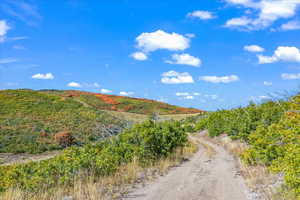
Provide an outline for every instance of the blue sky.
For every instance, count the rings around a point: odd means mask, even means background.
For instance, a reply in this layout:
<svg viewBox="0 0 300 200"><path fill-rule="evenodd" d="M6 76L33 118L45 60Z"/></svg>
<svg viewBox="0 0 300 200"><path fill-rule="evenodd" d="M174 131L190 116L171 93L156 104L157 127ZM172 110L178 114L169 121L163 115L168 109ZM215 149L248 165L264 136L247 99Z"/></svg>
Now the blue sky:
<svg viewBox="0 0 300 200"><path fill-rule="evenodd" d="M300 77L300 17L299 12L300 0L155 0L151 1L131 0L55 0L48 1L35 0L1 0L0 5L0 89L19 88L46 89L74 89L147 98L164 101L172 104L209 110L234 107L246 104L250 100L261 101L278 92L293 91L298 88Z"/></svg>

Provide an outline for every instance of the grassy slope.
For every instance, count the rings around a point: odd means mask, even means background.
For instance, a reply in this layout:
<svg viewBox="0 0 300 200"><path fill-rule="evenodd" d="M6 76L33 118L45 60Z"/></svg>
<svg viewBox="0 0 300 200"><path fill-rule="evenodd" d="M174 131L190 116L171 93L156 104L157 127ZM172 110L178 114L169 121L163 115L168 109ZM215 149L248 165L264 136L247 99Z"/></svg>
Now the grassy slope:
<svg viewBox="0 0 300 200"><path fill-rule="evenodd" d="M196 109L191 109L174 106L164 103L150 100L99 94L86 92L49 90L40 91L24 90L4 90L0 92L0 153L19 153L23 152L32 153L40 153L46 151L59 149L63 148L55 140L54 135L62 131L69 131L75 137L77 144L88 143L100 140L104 137L120 132L127 122L141 122L147 119L147 115L155 112L162 114L176 114L176 118L202 112ZM169 116L166 118L174 118Z"/></svg>
<svg viewBox="0 0 300 200"><path fill-rule="evenodd" d="M93 108L87 107L69 98L65 98L55 95L43 93L35 91L25 90L7 90L5 91L0 91L0 152L22 152L37 153L49 150L60 149L61 147L54 141L54 134L63 131L70 131L79 143L84 143L101 139L106 134L110 133L107 131L113 130L117 131L124 126L122 121L106 113Z"/></svg>
<svg viewBox="0 0 300 200"><path fill-rule="evenodd" d="M148 115L154 113L159 113L160 115L177 114L191 114L200 113L203 112L197 109L180 107L157 101L152 100L135 98L119 96L111 95L107 95L95 93L88 92L74 91L62 91L53 90L49 91L42 91L46 93L55 94L67 98L74 99L85 104L86 106L90 106L102 110L108 110L113 111L126 112L140 114L144 114Z"/></svg>

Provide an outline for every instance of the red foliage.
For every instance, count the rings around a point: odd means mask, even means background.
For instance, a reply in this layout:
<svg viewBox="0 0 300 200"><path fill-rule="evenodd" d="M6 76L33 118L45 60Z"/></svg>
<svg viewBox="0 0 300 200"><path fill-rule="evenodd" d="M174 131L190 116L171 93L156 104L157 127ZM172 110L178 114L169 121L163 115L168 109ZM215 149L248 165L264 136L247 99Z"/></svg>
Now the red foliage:
<svg viewBox="0 0 300 200"><path fill-rule="evenodd" d="M106 103L112 105L116 105L121 104L113 98L111 97L113 96L108 95L98 94L94 95Z"/></svg>
<svg viewBox="0 0 300 200"><path fill-rule="evenodd" d="M70 132L66 131L61 132L57 133L54 136L55 141L59 143L59 145L63 146L64 147L70 146L74 144L75 144L75 139Z"/></svg>

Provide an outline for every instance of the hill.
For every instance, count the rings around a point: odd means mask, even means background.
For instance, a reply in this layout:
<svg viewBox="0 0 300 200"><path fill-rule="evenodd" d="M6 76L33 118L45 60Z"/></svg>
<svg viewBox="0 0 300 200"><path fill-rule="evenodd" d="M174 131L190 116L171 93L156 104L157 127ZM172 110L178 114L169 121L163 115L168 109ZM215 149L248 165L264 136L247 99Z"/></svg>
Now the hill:
<svg viewBox="0 0 300 200"><path fill-rule="evenodd" d="M87 107L71 98L63 98L60 96L48 93L28 90L5 90L0 92L0 153L7 152L21 153L19 152L38 153L50 150L60 149L72 143L80 144L98 140L109 135L118 133L125 127L126 123L104 112L91 107Z"/></svg>
<svg viewBox="0 0 300 200"><path fill-rule="evenodd" d="M126 112L140 114L146 114L148 115L153 113L157 113L161 115L176 114L189 114L200 113L204 111L192 108L185 108L168 104L166 103L148 99L127 97L123 96L110 95L88 92L70 90L66 91L52 90L43 90L42 92L53 94L63 97L67 99L73 99L86 105L86 106L90 106L102 110L106 110L122 112Z"/></svg>
<svg viewBox="0 0 300 200"><path fill-rule="evenodd" d="M61 149L74 144L80 145L101 140L105 137L117 134L123 129L128 126L128 121L135 121L122 116L126 112L140 114L146 119L146 114L157 112L161 114L180 114L202 112L196 109L183 108L156 101L149 100L92 93L88 92L74 91L42 90L44 91L22 90L1 90L0 95L0 153L40 153L45 151ZM119 118L118 113L122 111L123 112Z"/></svg>

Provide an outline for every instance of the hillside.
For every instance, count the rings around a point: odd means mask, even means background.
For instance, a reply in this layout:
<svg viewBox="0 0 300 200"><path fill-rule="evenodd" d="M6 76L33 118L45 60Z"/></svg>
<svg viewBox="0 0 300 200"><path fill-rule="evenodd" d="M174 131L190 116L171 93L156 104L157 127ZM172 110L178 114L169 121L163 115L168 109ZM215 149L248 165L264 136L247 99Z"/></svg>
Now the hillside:
<svg viewBox="0 0 300 200"><path fill-rule="evenodd" d="M165 114L180 114L202 112L196 109L191 109L178 107L155 101L150 100L133 98L76 91L69 91L47 90L40 91L26 90L2 90L0 94L0 153L40 153L45 151L61 149L67 146L74 144L79 145L97 141L109 136L114 135L118 133L131 122L137 122L127 116L125 112L134 113L143 121L148 118L146 114L156 113Z"/></svg>
<svg viewBox="0 0 300 200"><path fill-rule="evenodd" d="M70 98L64 98L53 94L27 90L6 90L0 92L0 152L11 152L18 153L23 152L34 153L38 153L49 150L61 149L62 147L71 145L67 143L73 143L80 144L98 140L106 136L120 132L126 123L104 112L91 107L87 107L78 102Z"/></svg>
<svg viewBox="0 0 300 200"><path fill-rule="evenodd" d="M67 99L73 99L84 104L84 105L93 107L100 110L106 110L122 112L126 112L140 114L144 114L148 115L153 113L157 113L161 115L174 114L190 114L199 113L203 111L197 109L191 108L186 108L180 107L157 101L147 99L127 97L122 96L110 95L95 93L71 90L67 91L51 90L44 90L40 92L51 94L54 94L63 97Z"/></svg>

